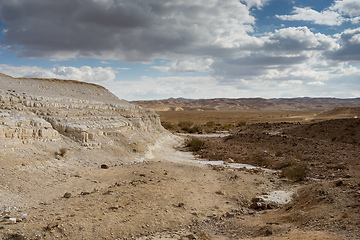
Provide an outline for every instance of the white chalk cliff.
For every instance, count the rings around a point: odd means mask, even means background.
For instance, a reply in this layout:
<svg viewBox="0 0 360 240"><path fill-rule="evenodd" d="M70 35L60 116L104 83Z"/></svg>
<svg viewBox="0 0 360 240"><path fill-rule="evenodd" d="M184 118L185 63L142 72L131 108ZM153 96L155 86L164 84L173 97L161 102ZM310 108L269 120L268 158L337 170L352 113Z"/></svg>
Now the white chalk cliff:
<svg viewBox="0 0 360 240"><path fill-rule="evenodd" d="M51 79L14 78L0 73L0 140L19 140L23 144L35 141L57 141L64 137L70 138L85 147L92 148L100 148L104 145L117 141L118 145L133 145L134 149L146 151L145 145L155 141L157 137L167 133L162 127L158 116L152 111L119 99L106 89L98 85L75 81Z"/></svg>

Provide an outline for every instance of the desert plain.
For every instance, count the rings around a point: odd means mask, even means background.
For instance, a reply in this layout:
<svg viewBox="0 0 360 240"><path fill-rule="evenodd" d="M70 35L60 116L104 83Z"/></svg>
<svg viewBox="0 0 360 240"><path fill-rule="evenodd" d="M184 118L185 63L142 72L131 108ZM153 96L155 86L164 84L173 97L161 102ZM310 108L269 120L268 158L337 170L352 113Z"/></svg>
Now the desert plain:
<svg viewBox="0 0 360 240"><path fill-rule="evenodd" d="M216 104L217 108L209 107L213 99L189 109L179 103L158 107L159 102L139 102L131 103L118 99L105 89L99 86L72 81L37 79L18 79L1 74L0 129L0 239L207 239L221 240L230 239L360 239L360 119L360 109L358 99L320 105L318 99L315 105L303 104L300 100L301 108L292 104L255 106L244 109L230 108L235 104Z"/></svg>

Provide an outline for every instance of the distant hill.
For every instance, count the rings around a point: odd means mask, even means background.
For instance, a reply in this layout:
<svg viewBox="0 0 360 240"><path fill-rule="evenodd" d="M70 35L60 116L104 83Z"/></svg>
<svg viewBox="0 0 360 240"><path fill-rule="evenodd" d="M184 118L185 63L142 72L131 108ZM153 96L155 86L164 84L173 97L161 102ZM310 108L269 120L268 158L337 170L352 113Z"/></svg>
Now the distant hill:
<svg viewBox="0 0 360 240"><path fill-rule="evenodd" d="M257 110L272 111L304 111L308 110L317 111L326 111L336 107L360 106L360 98L347 99L329 98L292 98L274 99L252 98L248 98L230 99L226 98L204 99L199 99L193 100L178 98L177 99L171 98L172 99L143 101L133 101L132 103L157 111L202 111L206 110L229 111L253 111Z"/></svg>

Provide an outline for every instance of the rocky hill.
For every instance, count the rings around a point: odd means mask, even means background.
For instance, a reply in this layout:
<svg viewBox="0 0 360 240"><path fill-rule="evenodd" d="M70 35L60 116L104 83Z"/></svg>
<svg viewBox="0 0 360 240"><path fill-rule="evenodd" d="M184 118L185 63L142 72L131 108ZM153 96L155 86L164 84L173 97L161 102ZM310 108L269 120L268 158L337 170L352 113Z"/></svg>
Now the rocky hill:
<svg viewBox="0 0 360 240"><path fill-rule="evenodd" d="M180 111L203 110L234 111L252 111L256 110L273 111L298 111L300 110L305 111L309 110L314 111L324 111L335 107L348 106L360 106L360 98L350 99L324 98L294 98L274 99L252 98L248 98L230 99L226 98L206 99L180 99L153 100L151 101L134 101L134 103L147 108L153 109L156 111Z"/></svg>
<svg viewBox="0 0 360 240"><path fill-rule="evenodd" d="M122 139L123 143L151 142L154 134L160 134L164 132L160 124L159 118L154 112L121 100L104 88L98 85L75 81L51 79L28 79L14 78L4 75L0 75L0 139L6 139L19 140L23 143L36 140L45 141L56 141L65 136L70 138L84 146L91 147L99 147L112 141L116 138Z"/></svg>
<svg viewBox="0 0 360 240"><path fill-rule="evenodd" d="M98 85L75 81L51 79L36 79L14 78L1 74L0 79L0 192L0 208L10 203L23 205L30 202L44 200L60 193L50 187L57 179L52 177L49 171L59 171L59 167L65 169L66 174L70 174L69 166L81 166L96 167L102 165L109 166L123 164L130 162L142 161L150 147L155 144L158 139L168 136L168 132L161 126L159 117L152 111L129 103L119 99L106 89ZM28 179L15 181L13 176L18 176L19 172ZM19 189L31 189L33 191L19 192ZM45 168L52 166L48 171L43 169L39 171L38 167Z"/></svg>

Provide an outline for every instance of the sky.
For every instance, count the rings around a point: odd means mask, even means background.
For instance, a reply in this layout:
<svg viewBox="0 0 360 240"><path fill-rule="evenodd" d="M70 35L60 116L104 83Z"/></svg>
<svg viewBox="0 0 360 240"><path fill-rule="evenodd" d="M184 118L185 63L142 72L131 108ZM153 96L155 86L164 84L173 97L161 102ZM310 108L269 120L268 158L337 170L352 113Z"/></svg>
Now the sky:
<svg viewBox="0 0 360 240"><path fill-rule="evenodd" d="M15 77L32 77L70 79L99 84L107 88L121 99L130 100L145 100L175 98L255 98L331 97L342 98L360 98L360 0L169 0L63 0L59 1L39 0L0 0L0 72Z"/></svg>

